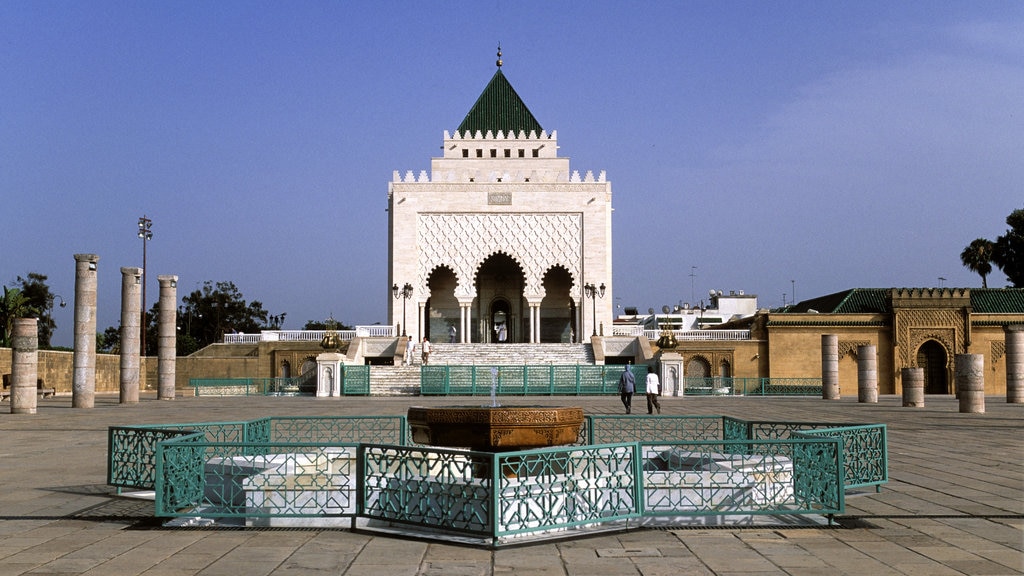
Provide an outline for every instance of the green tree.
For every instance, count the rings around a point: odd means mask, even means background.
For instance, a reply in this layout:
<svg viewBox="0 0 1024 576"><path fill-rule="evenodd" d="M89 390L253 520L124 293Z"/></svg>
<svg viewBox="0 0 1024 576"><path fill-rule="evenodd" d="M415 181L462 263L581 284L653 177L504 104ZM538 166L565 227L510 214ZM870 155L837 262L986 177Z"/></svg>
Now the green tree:
<svg viewBox="0 0 1024 576"><path fill-rule="evenodd" d="M983 288L987 288L987 276L992 270L993 242L983 238L977 238L970 243L962 252L960 256L961 261L965 267L981 276Z"/></svg>
<svg viewBox="0 0 1024 576"><path fill-rule="evenodd" d="M2 327L2 334L0 334L0 346L7 347L11 346L11 338L15 319L35 316L38 312L30 303L27 297L17 288L10 288L3 286L3 297L0 301L0 327Z"/></svg>
<svg viewBox="0 0 1024 576"><path fill-rule="evenodd" d="M328 321L320 321L308 320L301 330L308 330L306 331L326 330L329 328ZM351 330L355 328L340 321L335 321L332 329L337 330Z"/></svg>
<svg viewBox="0 0 1024 576"><path fill-rule="evenodd" d="M1006 222L1009 227L1005 234L998 237L994 243L993 248L992 260L1003 272L1014 287L1024 287L1024 209L1016 209L1006 218Z"/></svg>
<svg viewBox="0 0 1024 576"><path fill-rule="evenodd" d="M215 283L207 280L202 287L183 297L177 316L178 341L193 351L214 343L222 341L224 334L233 332L246 333L257 333L262 330L280 330L287 313L270 314L260 301L247 302L236 286L231 282L222 281ZM153 352L155 354L157 311L156 305L149 314L152 339L147 331L147 348L151 339L154 343Z"/></svg>
<svg viewBox="0 0 1024 576"><path fill-rule="evenodd" d="M20 285L20 289L32 308L37 311L38 323L38 339L40 348L50 348L52 336L56 328L56 324L52 317L52 310L57 296L51 293L50 289L46 282L49 277L35 272L31 272L25 277L18 276L17 281ZM60 304L62 308L67 303L60 297Z"/></svg>

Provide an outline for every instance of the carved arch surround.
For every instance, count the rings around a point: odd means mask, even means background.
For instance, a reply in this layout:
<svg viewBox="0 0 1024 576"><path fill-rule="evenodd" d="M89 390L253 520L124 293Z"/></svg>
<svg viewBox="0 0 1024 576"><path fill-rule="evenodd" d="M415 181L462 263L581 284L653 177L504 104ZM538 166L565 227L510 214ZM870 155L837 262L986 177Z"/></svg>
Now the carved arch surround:
<svg viewBox="0 0 1024 576"><path fill-rule="evenodd" d="M419 287L424 290L430 272L440 266L450 267L456 274L455 297L475 298L475 275L480 265L491 255L500 252L508 255L520 264L525 276L524 294L543 294L543 277L548 269L557 265L567 269L574 280L581 277L583 253L583 219L581 213L502 213L498 214L440 213L436 214L420 213L417 219L418 262L417 267Z"/></svg>

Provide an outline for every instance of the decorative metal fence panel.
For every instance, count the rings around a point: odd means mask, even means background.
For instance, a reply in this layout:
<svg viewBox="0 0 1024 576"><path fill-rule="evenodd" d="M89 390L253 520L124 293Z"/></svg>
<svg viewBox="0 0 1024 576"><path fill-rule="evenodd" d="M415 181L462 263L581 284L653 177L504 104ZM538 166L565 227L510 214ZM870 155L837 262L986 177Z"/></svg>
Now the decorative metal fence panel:
<svg viewBox="0 0 1024 576"><path fill-rule="evenodd" d="M626 442L663 442L709 440L722 440L722 416L666 416L650 418L620 415L587 415L589 433L587 444L596 444Z"/></svg>
<svg viewBox="0 0 1024 576"><path fill-rule="evenodd" d="M749 440L782 440L823 436L839 438L842 442L842 451L844 455L844 489L874 485L879 486L888 481L887 438L887 427L883 424L870 424L842 426L832 423L810 422L743 421L725 418L730 421L728 430L745 429L743 433ZM785 449L786 443L773 443L767 449ZM741 439L738 432L730 432L731 439Z"/></svg>
<svg viewBox="0 0 1024 576"><path fill-rule="evenodd" d="M274 518L333 517L350 517L356 514L355 498L357 478L355 471L356 444L332 443L299 443L241 444L204 442L200 435L161 443L158 447L157 460L163 471L157 481L155 509L158 516L244 519L249 526L271 526Z"/></svg>
<svg viewBox="0 0 1024 576"><path fill-rule="evenodd" d="M808 442L804 440L788 440L784 449L778 449L779 441L747 442L727 442L713 441L643 444L643 516L757 515L762 514L828 514L842 511L841 457L837 441L821 442ZM773 444L772 449L760 449L767 444Z"/></svg>
<svg viewBox="0 0 1024 576"><path fill-rule="evenodd" d="M329 442L357 443L361 442L376 443L405 444L408 431L405 417L400 416L356 416L352 417L275 417L268 420L270 424L267 442L284 443Z"/></svg>
<svg viewBox="0 0 1024 576"><path fill-rule="evenodd" d="M317 386L317 372L312 370L307 373L294 378L192 378L188 384L193 387L195 396L248 396L252 395L273 396L284 396L315 395ZM341 394L346 395L368 395L370 390L370 367L365 365L342 366L340 378Z"/></svg>
<svg viewBox="0 0 1024 576"><path fill-rule="evenodd" d="M408 423L404 417L269 417L251 421L110 428L108 483L117 486L154 489L156 516L227 519L253 526L293 525L297 517L339 522L356 516L460 533L490 540L640 517L778 514L835 514L844 512L844 490L888 481L885 425L836 426L830 423L749 421L721 416L652 417L587 415L577 446L504 453L483 453L408 445Z"/></svg>
<svg viewBox="0 0 1024 576"><path fill-rule="evenodd" d="M493 462L494 453L468 452L425 447L411 447L363 444L358 449L358 468L361 481L360 487L359 510L361 515L368 518L422 526L485 537L491 533L495 522L492 496L494 483Z"/></svg>
<svg viewBox="0 0 1024 576"><path fill-rule="evenodd" d="M369 395L370 391L370 366L366 365L344 365L341 369L341 393L344 395Z"/></svg>
<svg viewBox="0 0 1024 576"><path fill-rule="evenodd" d="M683 395L708 395L785 396L822 396L822 382L820 378L750 378L728 377L684 377L683 382Z"/></svg>
<svg viewBox="0 0 1024 576"><path fill-rule="evenodd" d="M577 365L429 365L421 367L421 395L490 395L493 386L497 395L597 395L617 394L619 390L619 379L625 366ZM646 375L646 367L633 365L630 369L639 384Z"/></svg>
<svg viewBox="0 0 1024 576"><path fill-rule="evenodd" d="M556 448L521 452L495 454L495 470L500 471L495 480L497 487L495 494L496 526L491 538L548 531L636 517L638 513L637 443L584 446L568 450Z"/></svg>
<svg viewBox="0 0 1024 576"><path fill-rule="evenodd" d="M108 432L108 451L107 484L116 487L150 490L154 488L156 472L155 459L156 446L159 442L191 433L177 428L168 429L144 427L109 427Z"/></svg>
<svg viewBox="0 0 1024 576"><path fill-rule="evenodd" d="M794 433L795 437L827 437L841 439L844 464L844 472L843 476L845 489L869 486L879 486L888 482L887 427L883 424L869 424L844 427L826 427Z"/></svg>

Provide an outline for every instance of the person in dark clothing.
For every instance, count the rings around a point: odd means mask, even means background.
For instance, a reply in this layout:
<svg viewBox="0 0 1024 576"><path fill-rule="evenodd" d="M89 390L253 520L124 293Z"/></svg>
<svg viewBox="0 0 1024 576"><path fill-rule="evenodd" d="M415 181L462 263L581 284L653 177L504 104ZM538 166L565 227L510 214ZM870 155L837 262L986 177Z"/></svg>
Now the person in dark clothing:
<svg viewBox="0 0 1024 576"><path fill-rule="evenodd" d="M631 414L631 402L635 389L635 379L628 363L620 377L619 387L621 400L625 408L627 414Z"/></svg>

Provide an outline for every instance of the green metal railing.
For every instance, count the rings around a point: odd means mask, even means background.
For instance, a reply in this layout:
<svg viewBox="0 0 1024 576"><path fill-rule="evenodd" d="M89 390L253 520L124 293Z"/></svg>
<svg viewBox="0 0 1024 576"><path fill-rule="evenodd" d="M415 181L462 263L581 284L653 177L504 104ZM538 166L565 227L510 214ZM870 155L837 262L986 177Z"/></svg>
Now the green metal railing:
<svg viewBox="0 0 1024 576"><path fill-rule="evenodd" d="M683 382L683 389L684 395L734 395L757 396L813 396L822 397L822 380L818 378L751 378L729 377L684 377Z"/></svg>
<svg viewBox="0 0 1024 576"><path fill-rule="evenodd" d="M302 376L291 378L196 378L190 379L189 383L194 389L194 396L248 396L252 395L267 396L311 395L316 393L317 385L316 372L311 372ZM370 390L370 367L365 365L343 365L338 376L341 395L368 395Z"/></svg>
<svg viewBox="0 0 1024 576"><path fill-rule="evenodd" d="M619 365L428 365L421 367L420 387L422 395L490 395L493 387L497 395L606 395L619 393L619 379L626 366ZM638 386L641 386L647 370L645 366L634 365L630 367Z"/></svg>
<svg viewBox="0 0 1024 576"><path fill-rule="evenodd" d="M117 487L154 490L156 516L229 519L265 527L286 518L375 519L471 535L496 544L509 537L637 518L718 515L795 514L833 515L844 512L844 490L888 482L885 425L838 425L827 423L749 421L723 416L594 416L586 416L579 445L516 452L486 453L411 445L405 417L268 417L250 421L110 427L108 437L108 483Z"/></svg>

